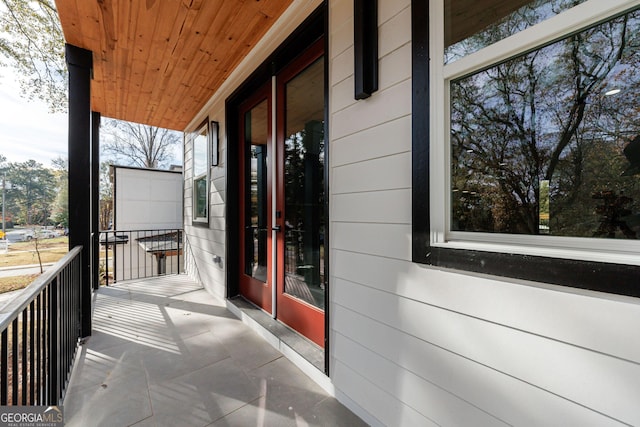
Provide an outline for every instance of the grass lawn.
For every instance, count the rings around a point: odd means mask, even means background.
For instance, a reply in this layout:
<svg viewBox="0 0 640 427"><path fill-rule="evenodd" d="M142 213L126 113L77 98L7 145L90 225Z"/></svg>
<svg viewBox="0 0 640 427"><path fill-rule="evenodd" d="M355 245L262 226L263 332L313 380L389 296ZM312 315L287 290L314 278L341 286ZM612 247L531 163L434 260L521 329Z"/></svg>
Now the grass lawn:
<svg viewBox="0 0 640 427"><path fill-rule="evenodd" d="M19 242L13 244L9 247L9 251L5 254L0 254L0 267L16 266L21 265L38 264L38 257L35 248L35 241ZM58 262L68 251L68 237L59 237L61 238L47 239L38 241L38 248L42 262L43 263Z"/></svg>
<svg viewBox="0 0 640 427"><path fill-rule="evenodd" d="M39 275L35 274L36 275L28 275L8 277L0 277L0 293L2 293L25 288L28 285L34 281Z"/></svg>

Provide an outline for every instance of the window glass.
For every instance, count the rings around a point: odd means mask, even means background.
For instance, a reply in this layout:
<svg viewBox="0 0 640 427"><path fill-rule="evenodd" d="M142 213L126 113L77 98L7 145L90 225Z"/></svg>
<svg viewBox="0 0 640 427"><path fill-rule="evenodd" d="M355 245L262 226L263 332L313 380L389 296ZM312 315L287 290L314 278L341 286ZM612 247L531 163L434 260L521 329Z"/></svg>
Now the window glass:
<svg viewBox="0 0 640 427"><path fill-rule="evenodd" d="M194 218L207 218L207 183L206 176L194 180L194 187L195 191L194 198Z"/></svg>
<svg viewBox="0 0 640 427"><path fill-rule="evenodd" d="M193 170L194 176L198 176L203 174L207 172L207 133L205 128L195 137L193 144L193 153L194 157L193 166Z"/></svg>
<svg viewBox="0 0 640 427"><path fill-rule="evenodd" d="M640 238L640 13L637 9L561 40L476 73L450 82L451 195L450 228L454 231L464 231L585 237ZM462 41L471 45L471 40L494 40L511 35L519 19L526 27L576 1L536 1L517 11L518 20L513 13L487 30Z"/></svg>
<svg viewBox="0 0 640 427"><path fill-rule="evenodd" d="M210 165L208 145L209 141L208 118L199 128L196 132L192 133L193 151L192 171L193 177L193 220L196 222L206 222L208 219L208 192L209 170Z"/></svg>
<svg viewBox="0 0 640 427"><path fill-rule="evenodd" d="M445 0L444 4L445 22L445 63L450 63L530 27L587 0Z"/></svg>

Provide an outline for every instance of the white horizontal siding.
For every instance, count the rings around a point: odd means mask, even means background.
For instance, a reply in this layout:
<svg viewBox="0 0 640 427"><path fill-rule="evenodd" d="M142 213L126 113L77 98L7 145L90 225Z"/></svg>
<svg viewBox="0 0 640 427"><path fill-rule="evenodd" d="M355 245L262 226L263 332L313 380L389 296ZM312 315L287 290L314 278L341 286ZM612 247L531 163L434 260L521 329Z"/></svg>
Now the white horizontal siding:
<svg viewBox="0 0 640 427"><path fill-rule="evenodd" d="M333 249L339 249L345 251L354 252L391 258L404 259L410 258L411 250L411 229L409 225L395 224L339 223L333 223L333 232L332 245Z"/></svg>
<svg viewBox="0 0 640 427"><path fill-rule="evenodd" d="M359 193L337 194L332 197L332 202L333 210L331 211L332 221L337 222L385 223L390 224L410 224L411 220L410 212L405 209L398 209L398 206L405 206L411 203L411 192L407 189L401 189L399 190L390 190L371 192Z"/></svg>
<svg viewBox="0 0 640 427"><path fill-rule="evenodd" d="M411 187L411 169L410 167L411 153L403 153L396 155L374 159L369 161L351 164L339 167L333 169L333 194L353 193L357 192L383 190L406 189ZM407 209L407 207L399 206L398 209Z"/></svg>
<svg viewBox="0 0 640 427"><path fill-rule="evenodd" d="M392 362L371 351L354 341L340 334L336 334L334 342L335 351L344 355L342 362L364 378L376 378L376 384L374 385L402 402L407 408L411 408L426 418L433 420L439 425L488 426L507 426L508 424L481 410L458 397L451 394L436 384L427 381L408 370L401 370Z"/></svg>
<svg viewBox="0 0 640 427"><path fill-rule="evenodd" d="M402 116L409 115L411 110L411 85L410 81L406 81L377 93L385 96L374 96L366 100L358 102L347 108L341 111L331 115L332 120L331 127L332 131L331 136L336 139L344 137L395 119Z"/></svg>
<svg viewBox="0 0 640 427"><path fill-rule="evenodd" d="M185 231L188 248L186 252L186 270L189 275L197 280L211 293L223 297L225 293L225 259L226 249L225 238L226 222L225 215L226 192L225 147L224 112L219 110L209 112L209 119L219 121L219 164L210 168L209 185L208 223L204 226L192 226L193 211L192 144L187 138L185 142L185 181L184 185L185 205ZM214 257L222 257L222 265L213 262Z"/></svg>
<svg viewBox="0 0 640 427"><path fill-rule="evenodd" d="M386 425L555 425L640 425L640 341L632 325L640 324L640 301L634 299L560 287L431 268L411 262L411 79L410 0L379 1L379 90L365 101L353 101L353 1L331 0L330 7L330 205L331 374L337 396L367 419Z"/></svg>
<svg viewBox="0 0 640 427"><path fill-rule="evenodd" d="M181 174L155 170L120 167L115 167L115 229L122 230L137 230L182 228L182 178Z"/></svg>
<svg viewBox="0 0 640 427"><path fill-rule="evenodd" d="M398 119L378 125L360 133L339 139L332 139L330 158L331 166L334 168L345 165L388 156L401 153L409 153L411 149L411 116L405 116Z"/></svg>
<svg viewBox="0 0 640 427"><path fill-rule="evenodd" d="M622 424L578 404L574 403L508 375L502 373L464 357L378 322L337 305L332 313L334 322L341 324L344 335L336 334L336 341L347 346L342 353L346 355L345 363L357 372L368 377L373 376L370 369L367 374L363 368L363 360L384 358L384 370L387 375L398 374L396 385L384 386L388 388L408 386L403 376L411 376L413 387L405 391L410 395L420 395L421 389L435 387L441 390L458 390L460 395L450 400L446 394L434 399L427 398L411 406L418 411L427 411L442 425L462 424L458 418L452 419L450 415L461 411L482 409L493 416L486 419L488 425L494 423L493 417L512 425L549 425L618 426ZM466 408L456 409L450 407L451 401L460 406L460 400L468 403L473 409ZM461 425L483 425L479 422L465 422ZM436 411L430 411L434 406L425 402L438 403ZM446 410L444 414L434 415L438 411Z"/></svg>
<svg viewBox="0 0 640 427"><path fill-rule="evenodd" d="M638 397L640 393L640 365L596 352L468 316L397 296L393 293L392 284L386 292L337 279L333 290L335 300L342 306L426 342L510 376L579 404L633 425L640 425L640 414L637 410ZM458 396L459 391L450 390Z"/></svg>
<svg viewBox="0 0 640 427"><path fill-rule="evenodd" d="M379 387L368 378L363 377L337 359L333 366L333 378L340 378L341 387L339 391L347 396L368 413L362 416L366 419L371 419L384 426L403 426L438 427L437 423L425 417L388 392Z"/></svg>

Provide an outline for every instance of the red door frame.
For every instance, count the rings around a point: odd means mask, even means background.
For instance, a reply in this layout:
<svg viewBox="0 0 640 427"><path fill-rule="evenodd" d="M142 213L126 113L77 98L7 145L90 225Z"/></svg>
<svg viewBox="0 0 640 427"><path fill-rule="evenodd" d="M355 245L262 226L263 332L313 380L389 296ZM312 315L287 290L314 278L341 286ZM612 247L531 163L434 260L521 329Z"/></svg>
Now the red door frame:
<svg viewBox="0 0 640 427"><path fill-rule="evenodd" d="M271 230L272 218L272 199L271 195L272 189L272 161L273 157L272 136L272 89L269 81L239 106L240 127L239 132L239 160L241 196L239 202L240 249L239 276L239 286L241 294L267 312L272 313L272 234ZM246 152L245 129L245 114L265 99L267 103L267 212L267 268L266 283L245 274L245 233L247 229L245 212L246 206L245 200L246 194L245 169L247 165L245 156Z"/></svg>

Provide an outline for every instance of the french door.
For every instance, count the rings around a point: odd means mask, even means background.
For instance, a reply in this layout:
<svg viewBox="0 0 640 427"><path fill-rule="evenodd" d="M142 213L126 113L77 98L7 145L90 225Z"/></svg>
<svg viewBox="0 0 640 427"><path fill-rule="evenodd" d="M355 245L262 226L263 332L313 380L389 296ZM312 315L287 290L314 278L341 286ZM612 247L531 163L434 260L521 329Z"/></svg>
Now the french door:
<svg viewBox="0 0 640 427"><path fill-rule="evenodd" d="M326 233L324 171L325 157L324 120L325 105L323 41L319 40L248 99L240 107L240 169L241 173L240 220L241 234L240 290L241 294L283 322L319 345L324 347L324 312L326 283L324 238Z"/></svg>

